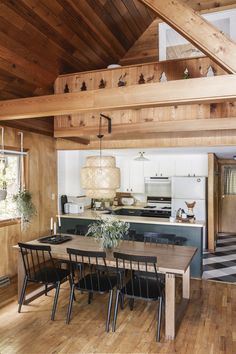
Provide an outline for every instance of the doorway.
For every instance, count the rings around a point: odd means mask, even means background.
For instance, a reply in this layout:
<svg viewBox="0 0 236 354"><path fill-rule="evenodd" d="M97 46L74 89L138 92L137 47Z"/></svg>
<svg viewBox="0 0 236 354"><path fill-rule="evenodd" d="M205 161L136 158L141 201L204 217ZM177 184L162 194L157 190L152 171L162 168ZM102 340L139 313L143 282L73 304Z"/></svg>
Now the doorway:
<svg viewBox="0 0 236 354"><path fill-rule="evenodd" d="M214 207L211 214L212 218L212 232L214 232L215 242L215 247L203 255L203 279L225 282L231 282L236 283L236 161L232 160L217 160L214 156L214 161L212 161L212 171L210 180L211 192L211 199L209 199Z"/></svg>
<svg viewBox="0 0 236 354"><path fill-rule="evenodd" d="M227 161L222 161L223 163L220 163L220 168L219 201L219 232L228 234L235 233L236 235L236 162L225 163Z"/></svg>

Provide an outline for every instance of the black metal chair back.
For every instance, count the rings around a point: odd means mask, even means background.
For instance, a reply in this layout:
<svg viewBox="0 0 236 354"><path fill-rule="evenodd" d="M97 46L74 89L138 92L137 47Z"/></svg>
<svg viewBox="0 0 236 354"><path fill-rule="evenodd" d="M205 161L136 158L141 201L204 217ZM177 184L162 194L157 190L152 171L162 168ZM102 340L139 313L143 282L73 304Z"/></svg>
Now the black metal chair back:
<svg viewBox="0 0 236 354"><path fill-rule="evenodd" d="M112 285L110 281L109 275L109 271L106 262L106 253L102 251L88 251L76 249L67 248L67 252L69 255L70 264L73 269L74 275L78 277L78 283L80 288L86 291L91 292L99 292L101 293L110 289L112 289ZM104 289L104 279L105 279L108 289Z"/></svg>
<svg viewBox="0 0 236 354"><path fill-rule="evenodd" d="M152 243L159 244L168 244L175 245L176 243L176 236L175 234L167 233L149 232L145 232L144 235L144 241L145 243L154 244Z"/></svg>
<svg viewBox="0 0 236 354"><path fill-rule="evenodd" d="M88 227L85 225L77 225L76 224L74 233L77 235L84 235L82 236L86 235L87 231L88 231Z"/></svg>
<svg viewBox="0 0 236 354"><path fill-rule="evenodd" d="M161 293L161 287L157 271L157 257L153 256L145 256L126 254L122 253L114 252L114 257L116 261L117 276L120 281L118 285L118 289L123 289L125 295L128 295L128 297L138 298L149 299L157 298ZM130 271L130 277L127 282L124 272L121 272L121 270L129 267ZM152 278L148 277L149 272L152 272L153 276Z"/></svg>
<svg viewBox="0 0 236 354"><path fill-rule="evenodd" d="M18 243L21 253L23 261L25 273L27 277L28 281L37 282L41 281L45 283L51 282L52 274L55 281L60 280L59 276L57 272L57 268L55 266L54 261L51 254L51 247L46 245L35 245L22 243ZM50 269L50 279L47 279L48 273Z"/></svg>
<svg viewBox="0 0 236 354"><path fill-rule="evenodd" d="M135 241L136 239L136 230L134 229L130 229L129 228L128 233L124 238L124 240L131 241Z"/></svg>

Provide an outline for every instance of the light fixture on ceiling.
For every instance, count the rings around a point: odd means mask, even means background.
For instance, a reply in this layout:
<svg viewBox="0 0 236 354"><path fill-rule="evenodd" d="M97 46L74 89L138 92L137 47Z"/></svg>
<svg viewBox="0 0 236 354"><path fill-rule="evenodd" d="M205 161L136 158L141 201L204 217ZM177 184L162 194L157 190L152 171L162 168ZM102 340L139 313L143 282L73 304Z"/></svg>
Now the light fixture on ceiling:
<svg viewBox="0 0 236 354"><path fill-rule="evenodd" d="M149 161L149 159L144 156L145 152L139 152L139 156L134 159L134 160L139 161Z"/></svg>
<svg viewBox="0 0 236 354"><path fill-rule="evenodd" d="M86 196L95 199L111 199L115 197L116 191L120 186L120 169L116 167L115 157L111 156L102 156L102 139L104 136L102 133L102 118L106 119L108 123L108 133L111 133L112 129L111 122L111 118L105 115L100 114L99 127L99 132L97 136L99 140L100 144L100 156L90 156L86 158L86 163L81 172L81 185L85 192Z"/></svg>

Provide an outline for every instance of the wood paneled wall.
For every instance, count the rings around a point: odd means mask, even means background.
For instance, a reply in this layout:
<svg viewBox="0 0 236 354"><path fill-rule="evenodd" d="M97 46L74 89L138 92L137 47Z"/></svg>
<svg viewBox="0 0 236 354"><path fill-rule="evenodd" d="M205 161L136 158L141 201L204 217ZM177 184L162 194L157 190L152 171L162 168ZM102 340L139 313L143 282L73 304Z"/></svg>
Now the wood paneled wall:
<svg viewBox="0 0 236 354"><path fill-rule="evenodd" d="M57 185L56 160L55 141L53 138L27 132L24 132L24 147L29 150L29 164L28 179L29 189L33 196L33 201L37 210L37 214L32 220L29 226L26 230L21 231L21 225L18 223L12 225L0 227L0 276L7 275L11 277L15 275L17 267L16 260L16 251L12 249L13 245L20 241L25 241L30 240L47 233L50 227L50 217L56 215L57 207ZM5 128L5 145L15 148L20 146L19 136L17 134L17 130L12 128ZM53 193L56 199L52 200L52 195Z"/></svg>
<svg viewBox="0 0 236 354"><path fill-rule="evenodd" d="M135 135L130 128L130 124L152 122L157 126L159 122L174 121L186 121L186 124L191 124L191 120L201 121L202 119L236 117L236 106L234 102L227 102L216 104L201 104L178 106L148 108L136 110L124 110L108 112L102 112L112 117L113 126L115 131L117 125L121 124L127 128L127 134L124 136L117 135L116 137L105 134L103 148L161 147L192 146L231 145L235 145L236 141L236 134L234 130L220 131L216 129L208 132L203 131L160 133L143 133L141 130L139 136ZM152 63L129 66L110 70L100 70L89 72L85 72L59 76L55 84L55 93L62 93L67 85L70 92L79 92L84 81L88 91L98 89L100 82L103 78L107 85L101 90L109 90L109 88L117 87L118 81L122 76L127 86L137 84L142 73L146 83L153 82L158 82L162 73L165 72L168 80L177 80L182 79L185 68L187 67L191 78L206 76L208 68L211 64L217 76L225 73L224 71L211 61L208 57ZM90 144L85 146L76 143L59 140L57 143L57 148L66 149L96 149L98 145L96 134L91 135L91 127L95 127L94 131L98 131L99 115L98 111L84 114L73 114L69 116L64 116L56 117L54 128L60 137L60 132L66 129L70 129L73 135L73 129L78 134L82 127L81 137L90 139Z"/></svg>
<svg viewBox="0 0 236 354"><path fill-rule="evenodd" d="M66 86L70 92L79 92L84 82L88 91L98 89L101 80L106 82L105 90L118 86L118 82L121 78L125 81L127 86L137 84L142 73L146 83L159 82L161 76L164 71L169 80L178 80L183 79L184 71L187 67L191 78L206 76L210 64L214 69L217 76L226 73L208 58L199 58L197 59L178 60L123 67L116 69L77 73L70 75L65 75L59 76L55 83L55 93L63 93ZM167 107L158 107L135 110L122 110L104 113L111 116L113 125L120 124L127 124L127 129L129 123L166 121L175 120L180 120L212 118L232 116L236 114L236 109L233 104L226 103L214 105L191 105ZM93 113L78 114L56 117L54 127L55 130L70 128L89 127L94 126L98 127L99 117L99 113L91 112ZM96 136L91 139L96 139Z"/></svg>

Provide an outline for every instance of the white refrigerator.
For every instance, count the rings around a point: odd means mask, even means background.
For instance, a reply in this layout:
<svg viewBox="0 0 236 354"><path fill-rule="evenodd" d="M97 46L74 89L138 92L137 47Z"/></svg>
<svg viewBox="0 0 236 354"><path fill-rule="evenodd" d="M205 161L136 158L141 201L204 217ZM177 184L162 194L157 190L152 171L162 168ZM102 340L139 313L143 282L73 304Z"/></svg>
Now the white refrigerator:
<svg viewBox="0 0 236 354"><path fill-rule="evenodd" d="M190 203L196 201L196 204L193 210L195 217L197 221L203 221L206 225L207 219L207 203L206 198L207 194L206 183L206 177L172 177L171 186L171 194L172 198L171 205L171 216L176 217L177 210L180 208L185 210L187 214L188 209L185 201ZM203 237L203 249L207 248L206 247L206 228L204 228Z"/></svg>

